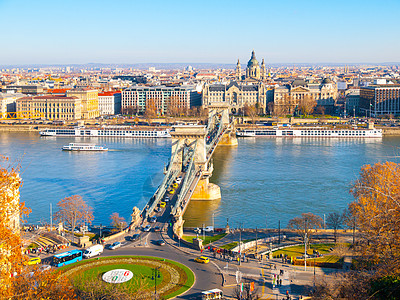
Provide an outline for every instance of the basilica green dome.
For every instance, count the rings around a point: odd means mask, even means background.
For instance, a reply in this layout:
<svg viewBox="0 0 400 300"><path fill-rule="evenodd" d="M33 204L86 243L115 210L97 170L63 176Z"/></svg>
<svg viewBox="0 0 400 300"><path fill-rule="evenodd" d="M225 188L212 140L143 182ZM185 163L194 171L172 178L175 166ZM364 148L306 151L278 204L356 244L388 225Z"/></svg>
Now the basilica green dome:
<svg viewBox="0 0 400 300"><path fill-rule="evenodd" d="M259 62L257 60L255 56L255 53L253 49L251 58L248 62L247 67L250 68L255 66L259 66Z"/></svg>

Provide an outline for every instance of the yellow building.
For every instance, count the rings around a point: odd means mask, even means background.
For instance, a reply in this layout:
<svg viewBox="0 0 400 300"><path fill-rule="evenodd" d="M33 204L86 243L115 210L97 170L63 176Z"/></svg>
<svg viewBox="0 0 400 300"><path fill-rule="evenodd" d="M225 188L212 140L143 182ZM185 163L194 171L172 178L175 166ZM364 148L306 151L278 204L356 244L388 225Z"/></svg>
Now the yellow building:
<svg viewBox="0 0 400 300"><path fill-rule="evenodd" d="M69 90L67 92L67 96L73 97L71 96L78 97L82 102L82 118L85 119L93 119L100 116L99 109L98 91L88 88L75 88L77 89Z"/></svg>
<svg viewBox="0 0 400 300"><path fill-rule="evenodd" d="M30 111L39 113L43 114L44 118L51 120L74 120L82 118L81 108L82 104L82 100L77 97L73 97L52 95L45 95L47 96L24 97L16 100L16 108L17 112L23 112Z"/></svg>

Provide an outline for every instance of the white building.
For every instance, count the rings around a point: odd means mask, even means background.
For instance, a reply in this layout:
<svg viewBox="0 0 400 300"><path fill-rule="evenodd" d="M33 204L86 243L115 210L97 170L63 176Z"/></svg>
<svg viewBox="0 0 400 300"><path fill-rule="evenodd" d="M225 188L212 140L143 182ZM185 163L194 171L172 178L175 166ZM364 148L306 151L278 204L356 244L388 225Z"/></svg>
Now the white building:
<svg viewBox="0 0 400 300"><path fill-rule="evenodd" d="M0 93L0 117L5 117L5 115L9 112L16 112L16 100L20 98L25 97L26 95L19 93Z"/></svg>
<svg viewBox="0 0 400 300"><path fill-rule="evenodd" d="M100 115L112 115L119 114L121 111L121 92L106 92L102 93L98 94L99 105L99 109Z"/></svg>

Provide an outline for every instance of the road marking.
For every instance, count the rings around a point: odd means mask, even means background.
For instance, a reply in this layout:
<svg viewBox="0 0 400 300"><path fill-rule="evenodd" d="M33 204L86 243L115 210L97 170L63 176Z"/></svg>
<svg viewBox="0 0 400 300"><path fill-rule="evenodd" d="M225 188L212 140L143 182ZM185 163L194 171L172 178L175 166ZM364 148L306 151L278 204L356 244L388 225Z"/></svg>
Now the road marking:
<svg viewBox="0 0 400 300"><path fill-rule="evenodd" d="M265 296L264 295L265 288L264 275L264 270L265 269L261 268L262 280L263 278L262 287L262 293L261 297Z"/></svg>

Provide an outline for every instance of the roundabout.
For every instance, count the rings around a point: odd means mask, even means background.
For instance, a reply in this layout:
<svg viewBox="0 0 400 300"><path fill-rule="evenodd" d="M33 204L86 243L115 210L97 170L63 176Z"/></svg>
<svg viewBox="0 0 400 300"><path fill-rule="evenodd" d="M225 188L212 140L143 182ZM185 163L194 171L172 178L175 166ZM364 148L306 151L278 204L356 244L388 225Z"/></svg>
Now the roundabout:
<svg viewBox="0 0 400 300"><path fill-rule="evenodd" d="M60 269L64 275L71 279L73 285L79 289L90 289L91 286L103 286L105 290L111 290L133 295L140 295L140 299L147 299L156 297L167 299L175 297L184 293L192 287L195 281L195 277L193 273L189 268L182 264L172 260L155 257L143 256L114 256L94 259L85 260L73 265L63 267Z"/></svg>

